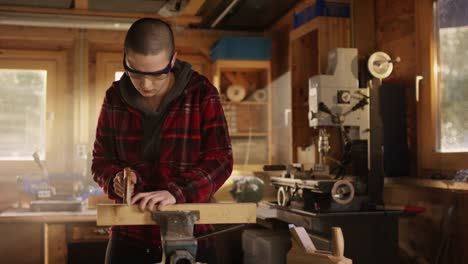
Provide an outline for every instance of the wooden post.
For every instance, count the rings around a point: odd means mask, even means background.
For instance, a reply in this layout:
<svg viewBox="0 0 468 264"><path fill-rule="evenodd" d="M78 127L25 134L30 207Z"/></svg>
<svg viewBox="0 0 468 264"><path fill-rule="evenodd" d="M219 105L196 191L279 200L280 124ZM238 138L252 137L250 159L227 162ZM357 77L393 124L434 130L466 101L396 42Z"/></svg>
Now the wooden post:
<svg viewBox="0 0 468 264"><path fill-rule="evenodd" d="M65 225L64 223L50 224L52 223L44 223L44 264L63 263L67 263L68 261L67 256L68 254Z"/></svg>

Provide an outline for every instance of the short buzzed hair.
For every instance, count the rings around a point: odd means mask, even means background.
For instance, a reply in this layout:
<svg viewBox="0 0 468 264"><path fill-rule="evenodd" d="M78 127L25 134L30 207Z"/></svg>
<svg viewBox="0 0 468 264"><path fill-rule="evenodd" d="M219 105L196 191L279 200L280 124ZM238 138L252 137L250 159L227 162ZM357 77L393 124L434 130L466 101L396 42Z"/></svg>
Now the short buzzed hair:
<svg viewBox="0 0 468 264"><path fill-rule="evenodd" d="M174 52L174 37L173 32L169 24L159 19L153 18L141 18L132 24L127 33L124 44L124 50L126 53L131 50L131 51L145 55L152 55L157 54L163 51L168 51L168 56L172 56Z"/></svg>

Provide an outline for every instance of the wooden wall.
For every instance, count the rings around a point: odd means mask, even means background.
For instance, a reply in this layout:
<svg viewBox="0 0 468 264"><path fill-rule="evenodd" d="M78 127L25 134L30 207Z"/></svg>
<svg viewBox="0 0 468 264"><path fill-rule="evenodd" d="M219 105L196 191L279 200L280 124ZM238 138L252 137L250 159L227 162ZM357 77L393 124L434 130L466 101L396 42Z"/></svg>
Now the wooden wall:
<svg viewBox="0 0 468 264"><path fill-rule="evenodd" d="M464 191L456 191L426 187L410 186L406 184L387 184L384 191L384 201L388 204L395 204L425 207L427 211L415 217L403 218L400 222L400 244L402 259L402 263L435 263L438 254L440 263L464 263L468 249L468 238L467 225L468 221L467 205L468 193ZM420 46L417 29L418 13L418 5L423 4L418 0L409 1L405 0L368 0L365 8L374 9L374 15L369 22L374 21L375 25L375 48L386 52L393 57L400 56L402 61L395 65L393 74L384 81L405 85L406 121L411 171L409 177L419 177L418 166L420 157L418 155L418 106L415 99L415 77L418 73L418 50ZM449 224L446 230L442 226L448 215L448 209L454 205L453 219ZM363 38L372 39L367 32L363 32L356 28L355 35L356 42L363 34ZM420 115L429 118L430 113L420 113Z"/></svg>
<svg viewBox="0 0 468 264"><path fill-rule="evenodd" d="M401 57L401 62L395 65L394 70L389 78L384 80L384 82L391 83L400 84L405 87L406 101L406 121L409 149L409 153L412 175L416 175L417 157L417 107L415 97L415 77L417 74L417 59L415 50L416 46L415 15L415 1L396 0L398 1L375 1L376 43L376 49L387 52L392 58Z"/></svg>
<svg viewBox="0 0 468 264"><path fill-rule="evenodd" d="M418 130L417 126L418 106L415 100L415 77L418 73L418 54L417 49L419 45L417 17L422 0L353 0L352 5L352 46L358 48L360 58L364 58L376 51L384 51L393 57L400 56L402 61L395 65L393 74L383 81L405 86L405 91L407 139L409 145L410 173L405 176L418 177ZM425 207L427 211L415 217L401 218L400 223L400 248L403 263L435 263L436 251L447 245L443 242L448 242L448 250L442 250L440 254L442 258L439 263L466 263L468 248L468 212L467 203L468 195L467 191L457 191L440 188L424 187L406 184L392 184L385 185L384 196L385 204L394 204ZM273 108L273 116L278 115L278 120L282 121L284 117L284 112L291 104L291 98L285 95L291 91L288 60L288 34L292 29L291 23L286 23L288 19L284 18L271 28L271 34L274 38L274 49L272 66L273 96L274 102L276 96L281 96L286 100L279 103L278 108ZM292 153L286 148L278 147L276 153L276 161L280 163L291 162ZM442 222L446 219L448 209L454 205L453 221L449 224L450 228L445 230L441 228ZM273 137L281 144L289 130ZM304 1L298 5L298 11L314 1ZM275 87L275 79L281 79L283 84ZM282 126L281 122L274 122L274 126ZM292 22L292 12L288 18ZM283 80L285 75L289 80ZM427 116L423 112L420 116Z"/></svg>
<svg viewBox="0 0 468 264"><path fill-rule="evenodd" d="M434 263L455 264L460 264L465 263L468 258L468 193L465 191L450 191L443 189L430 188L397 184L386 185L384 193L384 199L387 204L394 204L425 207L426 211L414 217L404 217L400 219L399 245L402 258L402 264ZM450 221L449 210L453 205L453 212ZM441 262L434 262L437 258Z"/></svg>
<svg viewBox="0 0 468 264"><path fill-rule="evenodd" d="M271 31L272 41L272 61L271 66L272 82L271 86L272 96L272 111L271 115L272 119L272 131L275 132L271 135L273 143L271 147L272 163L275 164L287 164L291 162L292 131L291 126L292 119L291 106L292 102L291 85L291 75L289 71L289 30Z"/></svg>

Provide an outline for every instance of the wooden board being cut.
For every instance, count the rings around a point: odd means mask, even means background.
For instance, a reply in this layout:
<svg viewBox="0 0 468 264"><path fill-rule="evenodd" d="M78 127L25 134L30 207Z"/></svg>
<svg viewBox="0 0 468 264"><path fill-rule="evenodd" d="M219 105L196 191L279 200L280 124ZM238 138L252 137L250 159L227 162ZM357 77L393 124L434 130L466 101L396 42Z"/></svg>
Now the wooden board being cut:
<svg viewBox="0 0 468 264"><path fill-rule="evenodd" d="M250 203L191 203L189 204L177 204L165 206L161 211L200 211L200 219L195 224L226 224L249 223L256 223L256 203ZM122 204L97 204L97 225L100 226L125 225L153 225L158 224L152 219L150 211L140 211L138 207L135 205L130 206Z"/></svg>

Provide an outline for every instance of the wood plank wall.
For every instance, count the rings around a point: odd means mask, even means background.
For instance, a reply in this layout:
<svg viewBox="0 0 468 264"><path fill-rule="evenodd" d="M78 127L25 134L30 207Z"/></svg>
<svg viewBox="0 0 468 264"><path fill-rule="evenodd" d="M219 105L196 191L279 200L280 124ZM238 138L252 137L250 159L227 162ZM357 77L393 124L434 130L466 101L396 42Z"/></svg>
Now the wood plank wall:
<svg viewBox="0 0 468 264"><path fill-rule="evenodd" d="M400 245L402 254L406 263L435 263L437 254L445 246L449 247L440 253L440 263L463 263L467 260L468 244L468 193L419 187L401 186L392 185L385 188L384 197L385 203L419 206L425 207L427 211L415 217L405 218L400 221ZM418 68L417 55L416 8L418 0L380 0L374 1L375 9L375 43L377 50L383 50L393 57L400 56L402 61L395 65L393 74L383 82L391 82L404 85L406 93L406 123L409 147L409 155L411 167L411 177L417 177L418 149L417 142L417 107L415 99L415 78ZM453 216L454 220L449 224L450 229L444 230L442 225L450 206L455 206ZM447 236L445 242L449 244L444 245L444 236Z"/></svg>
<svg viewBox="0 0 468 264"><path fill-rule="evenodd" d="M387 204L394 204L425 207L426 211L414 217L405 217L400 219L399 245L402 258L401 264L435 263L454 264L460 264L465 263L468 258L468 196L467 192L450 191L445 190L420 187L404 186L396 186L386 187L384 193L384 199ZM447 224L448 228L443 227L448 218L448 211L451 206L454 206L452 220ZM440 262L435 262L436 258L440 251Z"/></svg>
<svg viewBox="0 0 468 264"><path fill-rule="evenodd" d="M303 90L308 84L302 85L305 77L307 81L307 72L317 71L323 74L327 67L329 49L337 47L349 47L350 41L349 23L345 20L337 18L326 19L318 18L293 30L293 18L294 12L298 12L315 3L315 0L305 0L298 3L293 9L270 28L268 32L273 39L272 68L272 131L276 131L272 134L272 161L276 164L287 164L293 162L310 162L311 151L304 151L304 148L316 142L316 136L312 129L308 127L307 114L307 106L303 104L307 99L308 92ZM302 50L307 50L311 43L315 43L319 51L318 59L312 63L307 63L307 57L314 58L314 48L310 49L308 54L300 54ZM332 144L341 142L336 129L330 130ZM311 35L318 33L314 38L310 36L302 38L304 34L316 28L321 28ZM340 155L336 148L329 154L338 160ZM317 61L319 68L314 70L310 66ZM292 75L290 69L297 66L299 70ZM303 151L305 158L299 159L302 155L298 155L299 150ZM349 3L349 0L334 1ZM291 88L292 83L298 84ZM289 46L294 39L293 46ZM319 156L315 152L315 157ZM290 54L292 50L294 54Z"/></svg>
<svg viewBox="0 0 468 264"><path fill-rule="evenodd" d="M394 70L389 78L384 80L384 82L405 86L406 101L406 116L407 138L409 146L409 154L411 170L411 175L415 175L417 170L417 112L416 114L417 107L415 97L415 80L417 65L417 61L415 49L416 48L415 13L415 2L403 0L389 1L386 0L382 1L375 1L376 43L377 50L386 51L392 58L401 57L401 62L394 65Z"/></svg>

